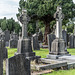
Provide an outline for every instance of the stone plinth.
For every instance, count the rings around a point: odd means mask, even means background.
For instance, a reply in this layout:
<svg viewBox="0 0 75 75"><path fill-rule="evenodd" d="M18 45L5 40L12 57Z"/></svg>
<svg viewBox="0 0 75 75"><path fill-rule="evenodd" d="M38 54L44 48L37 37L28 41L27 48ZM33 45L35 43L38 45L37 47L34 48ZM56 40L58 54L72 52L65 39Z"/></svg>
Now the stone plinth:
<svg viewBox="0 0 75 75"><path fill-rule="evenodd" d="M62 39L55 39L52 43L51 51L50 54L59 55L64 55L69 53L65 50L65 41Z"/></svg>
<svg viewBox="0 0 75 75"><path fill-rule="evenodd" d="M55 39L52 43L51 52L50 52L48 56L47 54L47 58L58 59L58 57L65 55L70 55L69 52L68 53L66 49L65 51L65 41L62 39Z"/></svg>
<svg viewBox="0 0 75 75"><path fill-rule="evenodd" d="M30 39L20 39L18 42L18 48L16 49L18 49L16 54L26 54L27 57L34 56L36 55L34 54L36 53L32 52L31 41Z"/></svg>

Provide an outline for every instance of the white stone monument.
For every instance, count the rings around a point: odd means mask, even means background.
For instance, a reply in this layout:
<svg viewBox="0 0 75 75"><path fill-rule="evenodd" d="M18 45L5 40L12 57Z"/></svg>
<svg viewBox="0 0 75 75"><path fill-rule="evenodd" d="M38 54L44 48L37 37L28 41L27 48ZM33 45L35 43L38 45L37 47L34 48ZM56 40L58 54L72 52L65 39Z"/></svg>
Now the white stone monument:
<svg viewBox="0 0 75 75"><path fill-rule="evenodd" d="M52 58L57 59L59 56L64 55L68 55L70 54L66 51L68 50L65 50L65 46L66 48L65 43L65 42L62 38L62 21L64 17L64 14L62 14L62 8L59 6L58 5L56 13L54 14L54 18L56 18L56 39L52 42L51 49L51 53L50 51L49 55L47 55L47 58Z"/></svg>

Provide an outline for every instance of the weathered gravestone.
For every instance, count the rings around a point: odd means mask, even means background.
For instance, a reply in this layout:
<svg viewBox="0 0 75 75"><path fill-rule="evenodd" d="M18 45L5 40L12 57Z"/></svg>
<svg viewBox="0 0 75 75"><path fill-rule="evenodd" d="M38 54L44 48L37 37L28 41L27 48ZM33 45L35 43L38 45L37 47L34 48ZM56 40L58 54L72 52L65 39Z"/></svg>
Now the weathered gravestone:
<svg viewBox="0 0 75 75"><path fill-rule="evenodd" d="M3 33L1 33L1 37L2 43L3 55L3 59L6 58L8 58L8 54L7 49L5 46L5 34Z"/></svg>
<svg viewBox="0 0 75 75"><path fill-rule="evenodd" d="M38 40L39 42L43 42L43 35L41 30L39 28L38 36Z"/></svg>
<svg viewBox="0 0 75 75"><path fill-rule="evenodd" d="M32 39L28 38L27 29L27 24L29 20L28 18L27 11L26 10L22 10L22 13L20 17L18 17L18 19L22 24L22 38L18 40L18 44L17 53L15 53L15 55L18 54L25 54L27 56L25 57L32 58L30 57L34 58L32 57L38 57L34 55L36 54L32 51L31 40Z"/></svg>
<svg viewBox="0 0 75 75"><path fill-rule="evenodd" d="M10 31L9 30L5 30L4 34L5 32L5 41L9 41L10 39Z"/></svg>
<svg viewBox="0 0 75 75"><path fill-rule="evenodd" d="M9 42L9 47L12 48L17 48L18 40L18 36L15 32L11 34Z"/></svg>
<svg viewBox="0 0 75 75"><path fill-rule="evenodd" d="M26 58L25 54L21 54L14 56L6 60L6 75L31 75L30 72L30 61L27 59Z"/></svg>
<svg viewBox="0 0 75 75"><path fill-rule="evenodd" d="M65 47L66 45L65 49L67 50L67 31L63 30L62 33L62 38L63 38L65 42Z"/></svg>
<svg viewBox="0 0 75 75"><path fill-rule="evenodd" d="M2 42L4 41L0 40L0 75L3 75L3 47Z"/></svg>
<svg viewBox="0 0 75 75"><path fill-rule="evenodd" d="M75 24L74 26L74 49L75 47Z"/></svg>
<svg viewBox="0 0 75 75"><path fill-rule="evenodd" d="M0 40L2 40L2 45L3 55L3 59L6 58L8 58L8 54L7 49L5 46L5 36L4 32L2 32L1 28L0 31Z"/></svg>
<svg viewBox="0 0 75 75"><path fill-rule="evenodd" d="M68 48L69 46L70 35L71 34L67 33L67 44Z"/></svg>
<svg viewBox="0 0 75 75"><path fill-rule="evenodd" d="M48 34L47 36L48 42L49 54L51 52L51 48L53 40L57 37L53 34Z"/></svg>
<svg viewBox="0 0 75 75"><path fill-rule="evenodd" d="M32 46L33 50L40 50L39 41L38 43L38 38L37 34L34 34L32 37Z"/></svg>
<svg viewBox="0 0 75 75"><path fill-rule="evenodd" d="M74 48L74 35L72 33L70 36L70 48Z"/></svg>
<svg viewBox="0 0 75 75"><path fill-rule="evenodd" d="M56 13L54 14L54 18L56 18L56 39L52 42L51 51L49 54L48 56L47 54L47 58L57 59L57 58L62 55L66 55L70 54L66 51L68 50L65 50L65 42L62 38L62 21L64 17L64 15L62 13L62 8L59 6L58 5Z"/></svg>

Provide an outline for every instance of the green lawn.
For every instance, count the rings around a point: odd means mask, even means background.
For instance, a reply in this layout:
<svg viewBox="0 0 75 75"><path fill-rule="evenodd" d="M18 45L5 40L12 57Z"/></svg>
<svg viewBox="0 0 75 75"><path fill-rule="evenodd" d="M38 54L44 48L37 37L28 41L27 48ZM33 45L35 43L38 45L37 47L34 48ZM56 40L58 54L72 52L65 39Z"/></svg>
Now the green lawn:
<svg viewBox="0 0 75 75"><path fill-rule="evenodd" d="M73 70L63 70L55 71L51 73L47 74L42 74L45 75L75 75L75 69L71 69ZM45 56L49 54L49 50L47 49L42 49L42 48L39 50L33 51L37 54L35 55L41 56L41 58L45 58L47 57ZM12 49L8 48L8 58L12 57L13 55L14 57L14 53L18 51L17 50L16 48L10 48ZM75 55L75 48L71 49L67 49L68 51L71 55Z"/></svg>

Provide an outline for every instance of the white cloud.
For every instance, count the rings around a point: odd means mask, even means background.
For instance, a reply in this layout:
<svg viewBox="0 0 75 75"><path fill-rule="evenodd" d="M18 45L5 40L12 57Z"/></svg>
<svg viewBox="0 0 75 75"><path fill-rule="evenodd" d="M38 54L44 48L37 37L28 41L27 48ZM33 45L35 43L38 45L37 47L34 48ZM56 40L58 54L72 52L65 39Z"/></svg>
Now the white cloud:
<svg viewBox="0 0 75 75"><path fill-rule="evenodd" d="M16 15L17 12L18 14L19 1L20 0L1 0L0 3L0 18L5 18L3 17L11 18L12 17L17 20Z"/></svg>
<svg viewBox="0 0 75 75"><path fill-rule="evenodd" d="M75 3L75 0L72 1Z"/></svg>

